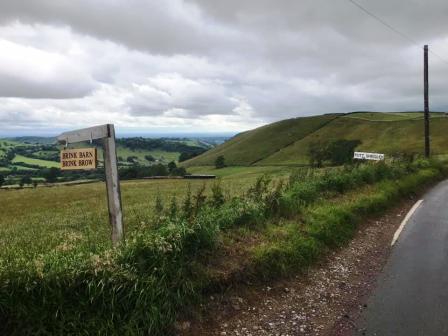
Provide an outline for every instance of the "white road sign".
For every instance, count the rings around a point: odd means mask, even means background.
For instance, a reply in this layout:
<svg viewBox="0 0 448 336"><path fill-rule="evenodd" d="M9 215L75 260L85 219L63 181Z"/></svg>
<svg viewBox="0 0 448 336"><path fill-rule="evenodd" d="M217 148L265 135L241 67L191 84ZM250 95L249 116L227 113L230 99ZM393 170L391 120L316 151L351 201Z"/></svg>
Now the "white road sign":
<svg viewBox="0 0 448 336"><path fill-rule="evenodd" d="M376 153L360 152L355 152L354 155L354 159L371 160L379 161L385 159L385 155L380 153Z"/></svg>

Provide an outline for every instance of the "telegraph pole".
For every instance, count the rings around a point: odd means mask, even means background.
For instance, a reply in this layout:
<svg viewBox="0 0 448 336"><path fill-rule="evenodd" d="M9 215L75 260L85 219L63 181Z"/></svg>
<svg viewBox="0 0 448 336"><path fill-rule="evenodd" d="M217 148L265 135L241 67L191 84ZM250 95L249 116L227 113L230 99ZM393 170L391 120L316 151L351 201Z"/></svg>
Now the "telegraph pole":
<svg viewBox="0 0 448 336"><path fill-rule="evenodd" d="M429 124L429 87L428 64L428 45L425 45L424 48L424 128L425 150L425 157L429 159L430 153L430 147Z"/></svg>

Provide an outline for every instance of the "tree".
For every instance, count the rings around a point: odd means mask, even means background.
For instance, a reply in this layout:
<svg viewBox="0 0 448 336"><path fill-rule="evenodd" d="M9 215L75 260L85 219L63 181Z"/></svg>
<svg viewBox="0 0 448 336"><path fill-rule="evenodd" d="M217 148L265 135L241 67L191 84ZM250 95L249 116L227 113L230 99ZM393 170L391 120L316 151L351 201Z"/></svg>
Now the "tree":
<svg viewBox="0 0 448 336"><path fill-rule="evenodd" d="M224 168L226 166L225 163L225 159L223 155L221 155L217 157L215 161L215 167L218 169Z"/></svg>
<svg viewBox="0 0 448 336"><path fill-rule="evenodd" d="M343 139L339 140L336 140L329 143L327 147L327 159L334 165L342 165L351 162L353 158L354 151L357 146L361 144L361 140L348 140Z"/></svg>
<svg viewBox="0 0 448 336"><path fill-rule="evenodd" d="M182 152L179 157L178 161L181 162L185 161L191 158L190 153Z"/></svg>
<svg viewBox="0 0 448 336"><path fill-rule="evenodd" d="M138 157L134 156L128 156L126 160L128 161L126 162L133 163L137 163L138 161Z"/></svg>
<svg viewBox="0 0 448 336"><path fill-rule="evenodd" d="M0 188L5 182L5 177L4 176L0 174Z"/></svg>
<svg viewBox="0 0 448 336"><path fill-rule="evenodd" d="M10 162L12 162L13 158L14 160L15 154L14 150L10 149L6 154L6 160Z"/></svg>
<svg viewBox="0 0 448 336"><path fill-rule="evenodd" d="M53 183L57 181L57 179L60 174L60 170L58 168L52 167L48 169L45 169L42 174L46 181L50 183Z"/></svg>
<svg viewBox="0 0 448 336"><path fill-rule="evenodd" d="M169 162L167 167L169 172L172 173L173 170L177 168L177 166L175 162L174 161L170 161L172 162Z"/></svg>
<svg viewBox="0 0 448 336"><path fill-rule="evenodd" d="M155 165L151 165L153 166L149 167L149 176L168 176L168 171L166 167L162 164L157 164Z"/></svg>
<svg viewBox="0 0 448 336"><path fill-rule="evenodd" d="M145 159L149 162L154 162L155 160L155 158L151 155L145 155Z"/></svg>
<svg viewBox="0 0 448 336"><path fill-rule="evenodd" d="M178 161L181 162L188 160L197 156L205 152L207 150L203 148L199 148L192 151L185 152L181 152Z"/></svg>
<svg viewBox="0 0 448 336"><path fill-rule="evenodd" d="M23 186L25 184L32 184L32 180L30 176L26 175L22 177L20 182L22 185Z"/></svg>
<svg viewBox="0 0 448 336"><path fill-rule="evenodd" d="M352 162L353 158L353 154L356 147L361 144L361 140L352 140L341 139L325 142L315 142L310 144L308 150L308 154L311 166L321 167L324 161L328 161L333 165L340 165Z"/></svg>
<svg viewBox="0 0 448 336"><path fill-rule="evenodd" d="M314 167L322 167L322 162L326 159L327 155L327 147L324 143L320 142L311 142L308 148L308 154L310 162L310 165Z"/></svg>
<svg viewBox="0 0 448 336"><path fill-rule="evenodd" d="M183 176L187 175L187 172L185 168L183 167L178 167L174 169L170 172L170 175L175 176Z"/></svg>

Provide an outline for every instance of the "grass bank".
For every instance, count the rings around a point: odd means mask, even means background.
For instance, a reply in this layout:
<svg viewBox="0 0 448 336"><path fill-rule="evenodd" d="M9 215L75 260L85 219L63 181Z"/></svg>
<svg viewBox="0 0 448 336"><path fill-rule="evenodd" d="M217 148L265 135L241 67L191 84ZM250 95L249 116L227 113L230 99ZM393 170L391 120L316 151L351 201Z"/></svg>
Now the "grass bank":
<svg viewBox="0 0 448 336"><path fill-rule="evenodd" d="M443 169L429 166L396 179L387 179L372 185L345 197L338 198L336 202L331 200L326 200L305 209L299 221L288 221L280 230L276 229L270 231L268 242L254 248L254 258L252 264L254 268L254 274L261 275L265 278L270 278L289 274L294 271L302 270L308 267L325 253L346 243L352 238L358 225L369 216L376 215L391 207L403 198L416 193L425 186L441 179L446 175Z"/></svg>

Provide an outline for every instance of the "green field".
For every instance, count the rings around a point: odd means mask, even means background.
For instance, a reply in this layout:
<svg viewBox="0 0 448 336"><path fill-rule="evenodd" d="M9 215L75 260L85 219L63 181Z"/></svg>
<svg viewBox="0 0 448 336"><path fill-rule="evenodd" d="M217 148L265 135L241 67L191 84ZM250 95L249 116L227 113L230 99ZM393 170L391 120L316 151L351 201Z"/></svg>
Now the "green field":
<svg viewBox="0 0 448 336"><path fill-rule="evenodd" d="M4 156L7 150L20 146L22 151L20 155L17 153L15 158L9 168L16 167L22 170L32 170L32 168L20 166L14 163L21 162L36 165L44 168L51 167L59 167L59 163L55 161L49 161L49 157L53 160L54 154L58 154L63 147L52 143L55 139L47 138L20 137L27 143L18 140L0 139L0 159ZM150 150L144 149L136 149L134 150L120 144L117 144L117 155L119 159L119 164L124 166L130 164L127 160L128 157L133 157L134 162L144 166L152 164L144 157L149 155L153 157L158 163L167 164L172 161L177 162L181 153L168 151L157 149ZM210 146L195 139L184 139L180 140L171 140L174 142L178 142L186 145L207 148ZM70 144L68 148L77 148L95 146L88 143L78 143L74 144ZM98 151L98 159L103 161L103 152L101 148ZM4 167L2 170L6 171L9 167ZM37 142L40 143L34 143L33 140ZM46 148L44 151L42 148Z"/></svg>
<svg viewBox="0 0 448 336"><path fill-rule="evenodd" d="M360 140L361 144L356 149L360 151L379 152L389 155L396 153L423 153L423 112L400 112L390 113L368 112L356 112L343 115L327 115L286 120L258 128L238 135L221 145L203 154L184 163L186 167L201 166L212 166L219 155L223 155L227 165L248 166L252 165L263 166L286 166L290 165L297 166L306 165L310 162L307 153L310 143L334 140ZM432 153L436 155L443 155L448 154L448 133L445 131L448 125L448 119L444 113L432 112L430 126L431 130Z"/></svg>
<svg viewBox="0 0 448 336"><path fill-rule="evenodd" d="M59 162L43 160L39 159L31 158L20 155L16 155L12 161L14 163L18 163L22 162L24 163L36 165L42 167L46 167L48 168L55 167L59 168L60 166Z"/></svg>
<svg viewBox="0 0 448 336"><path fill-rule="evenodd" d="M145 180L125 181L121 183L126 241L116 249L111 249L110 232L104 183L16 190L0 190L1 211L0 222L0 304L0 334L32 335L37 334L105 334L109 335L138 334L163 335L172 334L171 327L178 313L192 310L207 291L235 281L243 275L249 279L270 279L304 270L330 250L347 242L352 236L357 224L368 216L380 212L402 197L407 197L427 183L441 179L444 175L444 168L436 162L419 161L414 163L364 165L353 167L322 169L267 167L230 167L218 170L222 177L219 181L179 180ZM216 172L212 167L195 168L198 173ZM273 179L262 177L264 173L271 173Z"/></svg>
<svg viewBox="0 0 448 336"><path fill-rule="evenodd" d="M166 164L171 161L177 161L180 153L176 152L170 152L159 150L144 150L140 149L132 150L129 148L119 145L117 145L117 157L122 159L119 163L126 163L127 157L132 156L137 157L137 162L143 165L148 165L149 163L145 158L146 155L151 155L155 158ZM68 147L73 148L79 148L88 147L91 145L87 143L79 143L75 144L72 144ZM98 160L103 160L103 152L101 148L98 151Z"/></svg>
<svg viewBox="0 0 448 336"><path fill-rule="evenodd" d="M217 169L213 166L194 166L187 169L190 174L206 174L215 175L219 178L228 177L234 179L238 179L255 178L258 176L265 174L276 176L284 176L289 174L295 169L290 167L268 166L251 166L253 167L236 166L226 167L221 169Z"/></svg>
<svg viewBox="0 0 448 336"><path fill-rule="evenodd" d="M380 112L382 113L376 112L354 112L356 113L351 113L344 116L344 118L360 119L364 120L373 121L396 121L414 119L420 119L424 118L424 112ZM446 117L446 114L443 112L431 112L431 118Z"/></svg>
<svg viewBox="0 0 448 336"><path fill-rule="evenodd" d="M123 158L125 162L128 156L137 156L139 164L147 165L148 161L145 158L146 155L150 155L164 163L168 163L172 161L177 161L179 157L180 153L176 152L169 152L158 150L150 150L152 151L144 150L132 150L128 148L121 146L117 146L117 156ZM101 152L100 156L102 160L102 151L98 151Z"/></svg>
<svg viewBox="0 0 448 336"><path fill-rule="evenodd" d="M27 253L33 254L45 252L56 247L66 235L72 234L103 243L109 244L109 230L107 212L105 184L99 182L86 185L63 186L48 188L43 187L30 190L0 191L0 204L3 204L0 220L0 242L4 237L3 244L7 241L14 242L8 247L27 249ZM218 181L212 180L143 180L123 181L121 185L124 210L124 218L127 230L132 231L139 228L142 218L150 217L154 209L156 195L161 195L162 199L168 204L173 196L177 197L179 202L185 195L190 184L193 192L205 184L207 188ZM230 171L221 170L227 176L220 180L229 194L240 195L264 173L265 169L251 169L244 168L235 173L235 168ZM26 248L30 231L39 243L32 248ZM2 252L4 256L7 249Z"/></svg>

